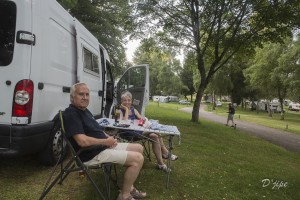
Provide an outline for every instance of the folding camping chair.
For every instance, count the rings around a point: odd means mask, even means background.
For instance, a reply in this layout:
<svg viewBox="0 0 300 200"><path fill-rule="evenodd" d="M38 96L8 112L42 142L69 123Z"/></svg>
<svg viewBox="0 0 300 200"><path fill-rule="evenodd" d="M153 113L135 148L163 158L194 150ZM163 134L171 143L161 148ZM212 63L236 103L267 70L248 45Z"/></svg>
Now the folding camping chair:
<svg viewBox="0 0 300 200"><path fill-rule="evenodd" d="M63 180L72 172L80 172L85 174L87 178L91 183L96 191L99 197L104 200L110 199L110 195L111 191L110 183L113 182L115 186L119 189L117 182L117 174L116 167L115 163L102 163L97 165L87 166L83 164L78 155L84 151L89 150L96 147L96 146L88 148L83 148L76 152L70 142L67 138L64 126L63 117L62 111L59 111L59 115L61 131L61 136L62 140L61 144L62 146L62 150L60 158L56 164L50 175L46 183L43 191L39 199L43 199L55 184L58 182L58 184L62 184ZM102 169L104 176L106 191L105 190L106 195L101 191L91 176L89 170L92 169ZM70 149L71 155L66 165L63 164L63 159L64 151L66 151L65 145ZM49 184L53 176L59 165L60 165L60 172L53 181Z"/></svg>

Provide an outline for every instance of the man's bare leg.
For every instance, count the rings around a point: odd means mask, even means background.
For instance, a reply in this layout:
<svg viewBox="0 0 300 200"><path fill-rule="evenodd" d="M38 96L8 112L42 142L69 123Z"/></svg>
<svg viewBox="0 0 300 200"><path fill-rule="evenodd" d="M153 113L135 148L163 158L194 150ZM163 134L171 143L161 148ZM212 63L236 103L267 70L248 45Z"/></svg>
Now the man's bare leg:
<svg viewBox="0 0 300 200"><path fill-rule="evenodd" d="M141 168L142 168L144 160L144 158L142 154L140 152L128 151L127 159L126 160L124 165L126 168L124 175L123 182L122 190L120 194L123 200L124 199L128 198L130 195L130 191L133 189L133 185L135 181L139 174Z"/></svg>
<svg viewBox="0 0 300 200"><path fill-rule="evenodd" d="M138 152L142 154L143 154L144 149L142 145L137 143L129 143L126 150L129 151Z"/></svg>

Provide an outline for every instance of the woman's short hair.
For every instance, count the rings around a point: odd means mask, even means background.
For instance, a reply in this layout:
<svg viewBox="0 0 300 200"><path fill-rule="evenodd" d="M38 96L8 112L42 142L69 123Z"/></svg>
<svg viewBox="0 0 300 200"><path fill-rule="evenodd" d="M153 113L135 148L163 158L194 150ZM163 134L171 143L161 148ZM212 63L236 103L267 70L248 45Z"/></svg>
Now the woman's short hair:
<svg viewBox="0 0 300 200"><path fill-rule="evenodd" d="M132 99L132 94L128 91L124 91L123 93L122 91L121 98L122 99L125 97L130 97L128 98Z"/></svg>

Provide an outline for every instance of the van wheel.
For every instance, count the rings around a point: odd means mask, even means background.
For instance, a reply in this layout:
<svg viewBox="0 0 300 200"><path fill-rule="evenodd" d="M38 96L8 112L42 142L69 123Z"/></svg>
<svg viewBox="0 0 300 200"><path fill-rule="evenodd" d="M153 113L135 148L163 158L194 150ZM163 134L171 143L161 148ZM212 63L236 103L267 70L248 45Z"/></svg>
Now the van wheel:
<svg viewBox="0 0 300 200"><path fill-rule="evenodd" d="M58 120L56 120L54 124L53 128L50 134L47 145L43 151L39 153L39 159L42 164L49 165L55 165L55 164L60 162L65 158L67 150L65 141L62 148L62 143L63 141L61 136L62 133L60 128L60 124ZM62 155L62 159L60 159L61 153L63 149L64 154Z"/></svg>

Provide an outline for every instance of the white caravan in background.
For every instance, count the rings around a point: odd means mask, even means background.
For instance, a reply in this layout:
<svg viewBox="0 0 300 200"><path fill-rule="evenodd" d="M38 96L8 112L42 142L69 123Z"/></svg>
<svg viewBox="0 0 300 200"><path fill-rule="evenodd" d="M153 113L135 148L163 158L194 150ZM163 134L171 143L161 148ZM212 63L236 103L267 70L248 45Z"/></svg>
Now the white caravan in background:
<svg viewBox="0 0 300 200"><path fill-rule="evenodd" d="M85 27L54 0L0 0L0 7L0 156L20 156L37 152L42 162L46 164L53 164L57 161L60 151L60 133L56 117L59 110L68 107L69 103L70 87L77 82L86 82L90 89L90 103L89 108L95 117L109 116L116 95L122 91L114 91L114 81L111 73L109 57L106 50L100 45L98 41ZM142 112L149 95L149 72L148 65L142 65L128 69L125 73L125 76L120 79L120 84L116 88L130 90L135 98L140 98L138 108Z"/></svg>
<svg viewBox="0 0 300 200"><path fill-rule="evenodd" d="M288 109L292 111L300 111L300 104L298 103L292 103L294 102L290 103L288 106Z"/></svg>

